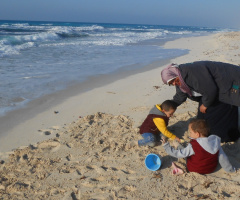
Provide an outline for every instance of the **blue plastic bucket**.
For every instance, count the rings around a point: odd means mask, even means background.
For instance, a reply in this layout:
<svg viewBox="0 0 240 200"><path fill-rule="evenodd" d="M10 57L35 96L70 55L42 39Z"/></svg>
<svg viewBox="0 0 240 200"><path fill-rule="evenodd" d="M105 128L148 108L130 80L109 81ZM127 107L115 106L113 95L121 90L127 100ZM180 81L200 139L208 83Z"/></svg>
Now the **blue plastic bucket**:
<svg viewBox="0 0 240 200"><path fill-rule="evenodd" d="M155 171L159 169L161 165L161 160L159 156L155 154L151 153L152 154L148 154L145 159L145 164L148 169L152 171Z"/></svg>

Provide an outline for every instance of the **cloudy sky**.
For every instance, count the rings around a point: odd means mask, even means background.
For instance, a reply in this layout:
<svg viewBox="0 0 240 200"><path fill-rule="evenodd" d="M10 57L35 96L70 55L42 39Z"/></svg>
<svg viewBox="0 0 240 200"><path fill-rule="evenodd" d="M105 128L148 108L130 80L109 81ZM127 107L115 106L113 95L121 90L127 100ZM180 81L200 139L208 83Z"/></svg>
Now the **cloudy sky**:
<svg viewBox="0 0 240 200"><path fill-rule="evenodd" d="M22 20L43 21L90 22L115 23L146 24L192 26L219 27L224 28L240 28L240 0L0 0L0 20Z"/></svg>

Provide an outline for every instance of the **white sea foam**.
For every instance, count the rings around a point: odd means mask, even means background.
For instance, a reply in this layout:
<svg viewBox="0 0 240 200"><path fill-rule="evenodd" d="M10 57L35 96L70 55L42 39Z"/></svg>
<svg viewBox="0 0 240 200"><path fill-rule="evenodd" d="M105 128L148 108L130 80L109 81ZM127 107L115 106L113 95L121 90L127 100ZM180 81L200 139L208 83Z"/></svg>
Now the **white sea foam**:
<svg viewBox="0 0 240 200"><path fill-rule="evenodd" d="M59 36L55 33L48 32L46 33L40 33L31 35L19 36L15 36L15 39L20 42L29 42L44 41L55 40L59 39Z"/></svg>
<svg viewBox="0 0 240 200"><path fill-rule="evenodd" d="M21 50L27 49L32 47L35 46L34 42L28 42L17 45L12 46L14 45L6 44L9 42L7 41L6 40L4 45L4 41L1 41L0 44L0 57L8 56L13 55L19 54Z"/></svg>

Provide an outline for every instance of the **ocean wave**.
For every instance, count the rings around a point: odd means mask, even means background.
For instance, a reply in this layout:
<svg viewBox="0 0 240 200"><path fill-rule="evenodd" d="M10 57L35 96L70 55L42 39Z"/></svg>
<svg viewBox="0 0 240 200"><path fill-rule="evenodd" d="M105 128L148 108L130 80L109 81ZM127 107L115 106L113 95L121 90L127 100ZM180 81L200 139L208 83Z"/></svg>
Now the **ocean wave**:
<svg viewBox="0 0 240 200"><path fill-rule="evenodd" d="M14 46L1 44L1 41L0 43L0 57L8 56L13 55L19 54L21 50L27 49L32 47L36 45L32 42L28 42L20 45Z"/></svg>
<svg viewBox="0 0 240 200"><path fill-rule="evenodd" d="M29 26L29 23L4 23L0 25L0 27L19 27L20 28Z"/></svg>
<svg viewBox="0 0 240 200"><path fill-rule="evenodd" d="M12 26L20 27L24 27L29 26L29 23L14 23L16 24L12 24Z"/></svg>
<svg viewBox="0 0 240 200"><path fill-rule="evenodd" d="M76 26L52 26L49 24L44 24L44 26L39 25L35 26L27 24L23 24L22 29L15 29L8 27L9 31L22 31L25 35L20 35L13 38L8 41L10 45L18 45L27 42L38 42L39 45L44 42L53 41L70 38L78 38L91 37L91 40L85 41L85 44L102 45L124 45L130 43L135 43L139 41L151 39L158 37L162 37L167 34L186 34L183 32L177 32L167 31L163 29L149 28L149 30L147 26L127 27L105 27L101 25L94 25L88 26L90 25ZM5 32L8 29L5 27Z"/></svg>
<svg viewBox="0 0 240 200"><path fill-rule="evenodd" d="M28 34L32 32L33 34L37 32L45 32L50 33L48 32L59 34L59 35L64 34L66 37L68 33L71 38L73 36L71 35L82 37L82 32L85 32L85 36L88 30L89 31L97 31L102 30L105 28L102 26L97 25L87 26L82 26L78 27L70 26L52 26L51 24L37 25L38 26L34 25L24 24L22 26L17 24L4 24L0 25L0 32L2 32L6 34L14 32L18 33L20 32L24 32L28 33Z"/></svg>
<svg viewBox="0 0 240 200"><path fill-rule="evenodd" d="M25 24L2 24L0 27L0 35L4 38L0 40L0 56L7 55L18 54L20 50L34 46L43 44L44 43L52 41L57 41L62 39L73 38L80 38L89 36L89 31L97 31L102 30L105 28L97 25L77 27L70 26L64 27L66 26L50 26L50 24L42 26L31 26L27 23ZM31 44L34 43L34 45Z"/></svg>
<svg viewBox="0 0 240 200"><path fill-rule="evenodd" d="M83 32L84 29L75 28L71 27L52 27L49 31L50 33L54 33L59 36L63 38L67 38L80 37L85 37L89 36L89 33L87 32Z"/></svg>
<svg viewBox="0 0 240 200"><path fill-rule="evenodd" d="M164 37L165 33L163 31L147 32L136 32L132 31L130 32L124 32L106 33L103 34L101 33L95 35L96 39L91 41L87 41L85 42L91 43L95 45L105 45L103 46L113 45L122 46L127 44L136 43L141 41L153 39L159 37ZM101 40L98 38L102 38Z"/></svg>
<svg viewBox="0 0 240 200"><path fill-rule="evenodd" d="M87 37L90 35L88 34L84 34L80 33L82 34L76 33L72 33L74 32L70 33L58 33L56 34L63 38L68 38L81 37L79 38L83 37Z"/></svg>
<svg viewBox="0 0 240 200"><path fill-rule="evenodd" d="M36 34L15 36L11 36L7 37L6 38L2 40L0 44L4 45L8 45L12 46L21 45L25 43L34 42L40 41L40 42L44 41L57 40L59 38L57 34L53 33L40 33Z"/></svg>
<svg viewBox="0 0 240 200"><path fill-rule="evenodd" d="M21 35L22 34L4 36L4 34L1 34L0 47L0 57L17 54L19 54L21 50L26 49L46 43L53 42L68 38L83 37L88 37L88 33L82 33L73 31L69 29L67 30L62 30L58 29L55 31L43 32L32 34L26 34L28 33Z"/></svg>
<svg viewBox="0 0 240 200"><path fill-rule="evenodd" d="M94 30L101 30L106 29L102 26L97 25L93 25L91 26L84 26L80 27L76 27L75 26L76 30L82 31L80 30L86 30L84 31L89 30L87 31Z"/></svg>
<svg viewBox="0 0 240 200"><path fill-rule="evenodd" d="M46 23L42 22L36 23L28 22L30 23L6 23L0 24L0 56L16 54L20 53L21 50L34 47L51 46L78 45L87 45L110 46L123 46L128 44L132 44L146 40L158 38L176 37L178 35L190 35L197 32L201 33L210 31L212 32L217 30L212 29L193 27L158 26L150 25L130 25L96 24L67 23L52 23L50 22Z"/></svg>

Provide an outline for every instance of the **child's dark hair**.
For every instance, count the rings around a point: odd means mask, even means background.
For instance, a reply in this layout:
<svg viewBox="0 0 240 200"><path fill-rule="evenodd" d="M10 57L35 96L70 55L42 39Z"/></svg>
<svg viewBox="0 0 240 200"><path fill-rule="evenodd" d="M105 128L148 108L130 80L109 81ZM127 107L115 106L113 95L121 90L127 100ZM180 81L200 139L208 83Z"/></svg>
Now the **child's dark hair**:
<svg viewBox="0 0 240 200"><path fill-rule="evenodd" d="M209 129L210 130L208 125L206 121L203 119L194 119L190 121L189 125L191 125L191 129L195 132L197 132L201 134L201 136L206 137L208 137L209 133Z"/></svg>
<svg viewBox="0 0 240 200"><path fill-rule="evenodd" d="M164 111L168 111L172 109L175 110L177 109L177 105L174 101L170 100L167 100L165 101L160 105L161 109L166 110Z"/></svg>

